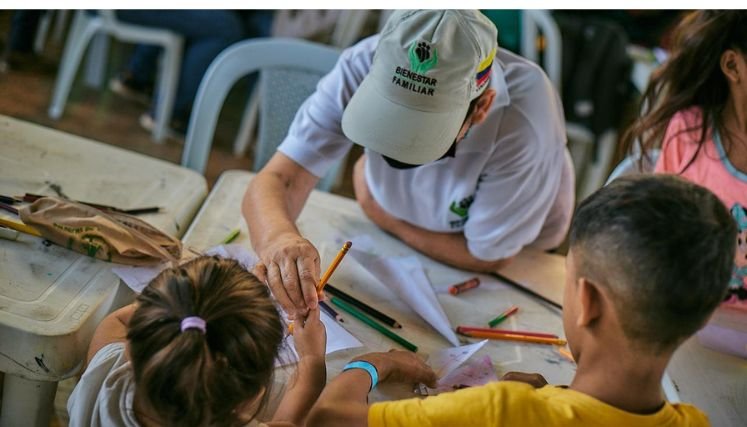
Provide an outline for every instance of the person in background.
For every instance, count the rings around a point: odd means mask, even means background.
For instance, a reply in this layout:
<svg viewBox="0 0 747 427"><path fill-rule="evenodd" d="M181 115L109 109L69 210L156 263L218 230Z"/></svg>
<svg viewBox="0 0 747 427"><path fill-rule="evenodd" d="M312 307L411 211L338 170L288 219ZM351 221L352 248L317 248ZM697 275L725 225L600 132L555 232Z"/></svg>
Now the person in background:
<svg viewBox="0 0 747 427"><path fill-rule="evenodd" d="M171 30L185 37L185 42L182 62L172 118L171 129L180 134L185 134L188 126L191 110L199 85L206 70L219 53L232 44L247 37L260 37L269 35L272 22L272 11L193 10L117 10L117 18L128 23ZM150 45L138 45L130 58L129 63L116 79L110 81L110 88L116 93L142 103L150 103L151 96L154 92L154 79L160 48ZM154 112L151 110L140 117L140 124L149 131L155 126Z"/></svg>
<svg viewBox="0 0 747 427"><path fill-rule="evenodd" d="M577 364L577 370L570 386L550 386L540 378L514 376L512 381L501 381L424 398L367 404L368 392L380 381L398 380L412 382L433 380L425 369L391 367L392 361L362 355L326 387L309 415L308 427L503 426L569 426L704 427L710 425L705 414L689 404L669 403L664 399L661 383L668 362L679 345L704 325L725 294L735 251L736 228L728 211L714 194L704 188L674 176L640 175L617 179L583 201L579 206L571 226L564 295L563 324L569 347ZM390 377L392 371L405 374Z"/></svg>
<svg viewBox="0 0 747 427"><path fill-rule="evenodd" d="M673 49L669 58L653 75L641 101L643 113L624 134L624 143L628 151L639 150L646 156L662 147L654 168L656 172L680 175L713 191L729 209L740 230L728 302L747 310L747 190L747 11L720 11L704 10L690 13L682 19L675 32Z"/></svg>
<svg viewBox="0 0 747 427"><path fill-rule="evenodd" d="M267 400L280 347L285 333L282 320L266 287L236 261L214 257L198 257L178 267L165 270L148 285L132 304L115 311L104 319L95 332L89 348L86 368L67 404L71 427L160 426L230 426L245 425L262 409ZM326 383L325 354L326 335L317 310L313 310L304 322L297 322L293 334L299 358L296 378L289 386L269 426L302 425L309 410Z"/></svg>

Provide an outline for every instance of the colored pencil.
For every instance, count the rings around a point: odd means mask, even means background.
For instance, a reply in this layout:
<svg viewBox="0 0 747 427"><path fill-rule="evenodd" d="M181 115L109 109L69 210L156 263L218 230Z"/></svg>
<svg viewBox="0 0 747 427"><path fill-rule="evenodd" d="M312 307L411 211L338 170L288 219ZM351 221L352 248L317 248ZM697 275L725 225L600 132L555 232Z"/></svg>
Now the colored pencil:
<svg viewBox="0 0 747 427"><path fill-rule="evenodd" d="M459 294L478 287L480 284L480 280L477 276L466 281L455 284L450 286L448 290L450 294L455 296Z"/></svg>
<svg viewBox="0 0 747 427"><path fill-rule="evenodd" d="M558 353L560 354L568 360L574 363L575 363L575 361L572 354L569 350L564 347L559 346L557 349Z"/></svg>
<svg viewBox="0 0 747 427"><path fill-rule="evenodd" d="M503 275L497 272L493 272L492 275L497 278L503 282L516 288L523 292L528 294L545 302L559 309L562 309L562 305L539 293L518 282Z"/></svg>
<svg viewBox="0 0 747 427"><path fill-rule="evenodd" d="M491 328L494 327L503 321L510 316L518 311L518 307L516 306L511 306L510 308L495 318L489 321L488 324Z"/></svg>
<svg viewBox="0 0 747 427"><path fill-rule="evenodd" d="M228 244L230 243L238 237L240 233L240 229L239 228L235 228L220 242L223 244Z"/></svg>
<svg viewBox="0 0 747 427"><path fill-rule="evenodd" d="M36 229L21 222L17 222L1 218L0 217L0 225L4 226L11 229L27 234L38 237L42 237L42 234Z"/></svg>
<svg viewBox="0 0 747 427"><path fill-rule="evenodd" d="M346 241L343 246L334 259L324 274L321 278L317 286L317 293L321 294L321 293L329 279L336 269L341 261L348 251L352 245L352 242Z"/></svg>
<svg viewBox="0 0 747 427"><path fill-rule="evenodd" d="M332 297L331 302L339 307L344 311L352 315L387 337L401 345L408 350L417 353L418 347L395 333L387 329L357 309L355 307L336 297Z"/></svg>
<svg viewBox="0 0 747 427"><path fill-rule="evenodd" d="M0 202L12 205L19 202L19 200L9 196L0 195Z"/></svg>
<svg viewBox="0 0 747 427"><path fill-rule="evenodd" d="M160 212L160 207L150 207L127 209L123 209L111 206L88 202L80 201L73 201L73 202L82 204L105 211L110 211L129 214L133 215ZM22 196L22 201L32 203L40 198L48 196L27 193Z"/></svg>
<svg viewBox="0 0 747 427"><path fill-rule="evenodd" d="M402 328L401 324L394 319L387 315L348 294L334 287L329 283L325 286L325 290L329 293L345 301L390 327L401 329Z"/></svg>
<svg viewBox="0 0 747 427"><path fill-rule="evenodd" d="M467 326L457 326L457 333L472 332L478 332L499 333L519 335L528 336L532 336L546 338L552 338L556 339L559 338L557 335L546 333L523 331L516 330L496 329L486 328Z"/></svg>
<svg viewBox="0 0 747 427"><path fill-rule="evenodd" d="M560 345L566 345L566 340L558 338L551 338L531 336L490 332L466 331L462 335L474 338L490 339L525 342L541 344Z"/></svg>
<svg viewBox="0 0 747 427"><path fill-rule="evenodd" d="M331 307L325 302L320 300L319 305L323 311L324 310L329 316L330 316L334 319L339 322L344 323L344 319Z"/></svg>
<svg viewBox="0 0 747 427"><path fill-rule="evenodd" d="M132 215L135 215L151 213L157 213L160 211L160 207L147 207L143 208L123 209L118 209L120 212Z"/></svg>
<svg viewBox="0 0 747 427"><path fill-rule="evenodd" d="M14 207L8 204L1 202L0 203L0 209L2 209L12 213L16 215L18 215L18 210Z"/></svg>

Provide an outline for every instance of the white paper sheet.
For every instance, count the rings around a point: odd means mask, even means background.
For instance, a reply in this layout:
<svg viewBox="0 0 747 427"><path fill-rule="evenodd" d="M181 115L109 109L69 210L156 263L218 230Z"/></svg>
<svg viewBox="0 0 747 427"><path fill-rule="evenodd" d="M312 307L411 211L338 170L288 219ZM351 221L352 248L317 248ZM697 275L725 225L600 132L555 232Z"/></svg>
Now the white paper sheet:
<svg viewBox="0 0 747 427"><path fill-rule="evenodd" d="M444 349L436 353L430 355L427 362L436 373L439 379L443 379L466 361L486 344L488 340L483 341L459 347L449 348Z"/></svg>
<svg viewBox="0 0 747 427"><path fill-rule="evenodd" d="M360 249L359 246L366 248L367 244L357 245L361 241L366 242L365 237L354 239L354 245L348 253L362 266L394 293L454 346L459 346L459 341L446 314L441 306L420 262L417 257L413 256L397 258L379 257Z"/></svg>
<svg viewBox="0 0 747 427"><path fill-rule="evenodd" d="M160 272L168 267L168 263L164 263L156 266L146 267L121 266L112 268L112 272L118 276L123 281L135 292L139 294Z"/></svg>
<svg viewBox="0 0 747 427"><path fill-rule="evenodd" d="M337 321L330 317L325 312L321 312L320 318L326 329L327 338L325 355L338 351L351 348L361 347L362 343L354 336L342 327ZM283 366L294 363L298 360L298 355L295 350L294 339L290 334L285 339L281 352L276 362L276 366Z"/></svg>
<svg viewBox="0 0 747 427"><path fill-rule="evenodd" d="M167 262L155 266L143 267L121 266L113 267L112 272L122 279L134 292L139 293L163 270L170 266ZM237 260L247 270L251 271L258 260L257 256L248 248L244 245L240 244L230 244L212 247L205 251L205 255L217 255L225 258Z"/></svg>

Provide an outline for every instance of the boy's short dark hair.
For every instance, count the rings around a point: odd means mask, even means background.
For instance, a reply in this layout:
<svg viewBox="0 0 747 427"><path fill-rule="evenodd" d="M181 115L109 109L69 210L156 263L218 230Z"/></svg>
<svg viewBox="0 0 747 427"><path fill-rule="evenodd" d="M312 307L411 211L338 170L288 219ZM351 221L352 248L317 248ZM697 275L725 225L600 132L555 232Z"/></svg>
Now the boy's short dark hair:
<svg viewBox="0 0 747 427"><path fill-rule="evenodd" d="M570 247L574 254L578 276L584 276L609 289L613 295L625 335L632 340L655 352L673 348L699 329L724 297L733 267L736 244L736 226L724 204L709 190L671 175L640 175L620 178L590 196L579 205L570 229Z"/></svg>

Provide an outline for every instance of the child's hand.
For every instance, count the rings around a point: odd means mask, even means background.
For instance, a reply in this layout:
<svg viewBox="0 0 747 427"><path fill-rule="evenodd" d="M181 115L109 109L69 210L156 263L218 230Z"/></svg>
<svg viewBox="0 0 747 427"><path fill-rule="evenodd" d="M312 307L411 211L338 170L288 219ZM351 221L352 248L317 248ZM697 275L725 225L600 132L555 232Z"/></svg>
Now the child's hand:
<svg viewBox="0 0 747 427"><path fill-rule="evenodd" d="M378 372L379 378L379 382L388 382L422 383L434 388L437 381L437 377L434 371L422 359L412 352L399 350L392 350L385 353L371 353L363 355L354 359L366 361L374 365Z"/></svg>
<svg viewBox="0 0 747 427"><path fill-rule="evenodd" d="M523 382L528 384L536 388L541 388L548 384L545 378L541 374L536 373L512 372L508 372L499 380L504 381L510 381Z"/></svg>
<svg viewBox="0 0 747 427"><path fill-rule="evenodd" d="M320 319L320 310L319 307L309 310L306 320L298 320L294 322L293 334L296 350L300 358L311 357L321 357L323 360L326 352L326 329Z"/></svg>

